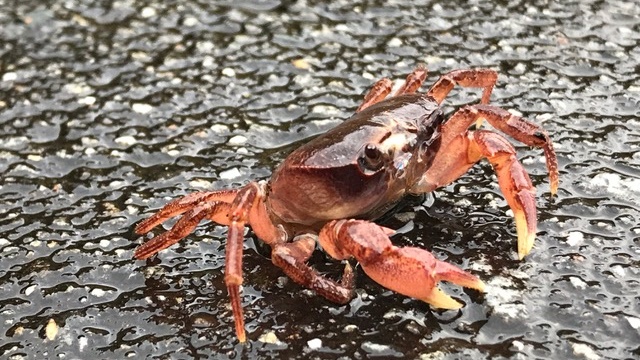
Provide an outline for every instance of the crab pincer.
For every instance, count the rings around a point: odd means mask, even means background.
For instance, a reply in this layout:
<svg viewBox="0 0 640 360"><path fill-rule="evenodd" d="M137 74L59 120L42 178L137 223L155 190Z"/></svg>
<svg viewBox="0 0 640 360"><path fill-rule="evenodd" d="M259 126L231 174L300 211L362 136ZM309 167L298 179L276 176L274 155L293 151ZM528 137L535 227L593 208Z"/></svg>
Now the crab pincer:
<svg viewBox="0 0 640 360"><path fill-rule="evenodd" d="M446 281L483 292L484 284L479 278L451 264L438 260L428 251L414 247L397 247L392 244L389 237L394 231L371 222L362 220L338 220L330 222L323 227L319 235L319 242L325 252L335 259L344 260L352 257L357 260L367 275L382 286L404 295L421 300L437 308L450 309L457 309L463 306L436 286L441 281Z"/></svg>

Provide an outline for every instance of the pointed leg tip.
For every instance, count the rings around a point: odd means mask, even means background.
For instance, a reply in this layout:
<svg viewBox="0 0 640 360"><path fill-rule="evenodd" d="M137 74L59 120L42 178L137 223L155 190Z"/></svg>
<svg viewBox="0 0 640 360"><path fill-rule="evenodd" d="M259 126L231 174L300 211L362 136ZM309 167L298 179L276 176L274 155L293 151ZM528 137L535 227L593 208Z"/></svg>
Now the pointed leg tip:
<svg viewBox="0 0 640 360"><path fill-rule="evenodd" d="M535 239L535 234L528 233L518 237L518 256L519 260L523 260L525 256L527 256L531 251L533 247Z"/></svg>
<svg viewBox="0 0 640 360"><path fill-rule="evenodd" d="M244 343L243 344L247 342L246 334L244 330L244 328L243 328L237 333L237 337L240 343Z"/></svg>
<svg viewBox="0 0 640 360"><path fill-rule="evenodd" d="M142 235L146 232L142 223L140 223L136 225L134 229L134 233L138 235Z"/></svg>
<svg viewBox="0 0 640 360"><path fill-rule="evenodd" d="M148 218L141 221L135 226L134 231L136 234L141 235L145 234L155 227L154 221L152 220L153 216Z"/></svg>

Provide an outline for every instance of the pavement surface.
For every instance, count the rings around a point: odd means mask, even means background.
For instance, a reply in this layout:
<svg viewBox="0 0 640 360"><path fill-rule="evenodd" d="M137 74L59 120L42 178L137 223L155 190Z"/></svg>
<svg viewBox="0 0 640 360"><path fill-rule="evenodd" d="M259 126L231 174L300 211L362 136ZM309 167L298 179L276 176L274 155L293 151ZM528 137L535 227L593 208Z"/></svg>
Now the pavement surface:
<svg viewBox="0 0 640 360"><path fill-rule="evenodd" d="M0 357L11 359L145 359L250 358L350 359L404 357L417 359L628 359L640 357L640 46L640 7L636 1L366 1L258 1L250 6L238 1L62 1L0 1ZM402 231L392 239L400 246L419 246L479 276L488 284L486 295L445 284L443 288L466 305L458 311L442 311L382 288L357 268L357 295L348 305L335 305L288 280L270 261L268 253L249 231L245 248L243 300L249 341L245 346L236 340L223 277L226 228L204 224L187 238L148 261L132 260L133 249L144 240L133 233L134 225L172 199L194 191L234 187L266 177L291 150L349 117L373 82L384 76L400 80L421 62L430 68L428 83L457 68L490 67L500 74L491 102L542 125L554 140L560 165L560 191L552 198L541 151L517 144L518 153L538 190L539 231L531 256L517 261L515 227L490 165L483 161L457 181L425 198L411 199L383 224ZM479 91L456 89L444 104L447 113L479 99ZM316 251L309 263L328 276L338 278L343 265Z"/></svg>

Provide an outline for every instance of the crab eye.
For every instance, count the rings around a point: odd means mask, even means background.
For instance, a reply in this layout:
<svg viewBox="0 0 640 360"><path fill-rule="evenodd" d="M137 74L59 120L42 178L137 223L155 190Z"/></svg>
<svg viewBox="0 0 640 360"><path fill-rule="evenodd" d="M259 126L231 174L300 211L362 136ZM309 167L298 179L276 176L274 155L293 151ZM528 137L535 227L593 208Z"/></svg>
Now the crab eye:
<svg viewBox="0 0 640 360"><path fill-rule="evenodd" d="M363 154L359 158L359 163L360 167L364 170L371 171L377 171L382 167L383 163L383 158L382 154L380 150L376 145L372 144L368 144L364 147Z"/></svg>

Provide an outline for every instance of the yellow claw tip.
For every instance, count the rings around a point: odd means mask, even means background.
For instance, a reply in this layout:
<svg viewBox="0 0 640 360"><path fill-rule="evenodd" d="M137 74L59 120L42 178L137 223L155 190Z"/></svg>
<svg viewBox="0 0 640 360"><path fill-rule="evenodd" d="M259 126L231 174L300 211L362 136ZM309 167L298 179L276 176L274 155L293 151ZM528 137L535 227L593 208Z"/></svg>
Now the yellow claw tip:
<svg viewBox="0 0 640 360"><path fill-rule="evenodd" d="M436 287L435 286L431 292L421 300L436 308L449 309L455 310L460 308L464 305L455 300L440 289Z"/></svg>
<svg viewBox="0 0 640 360"><path fill-rule="evenodd" d="M536 236L535 231L531 232L529 230L529 224L527 223L525 214L521 211L519 211L514 214L516 224L518 247L518 256L521 261L531 250L534 244L535 236Z"/></svg>
<svg viewBox="0 0 640 360"><path fill-rule="evenodd" d="M480 292L485 292L486 285L485 284L482 280L478 279L476 284L475 285L470 287Z"/></svg>

